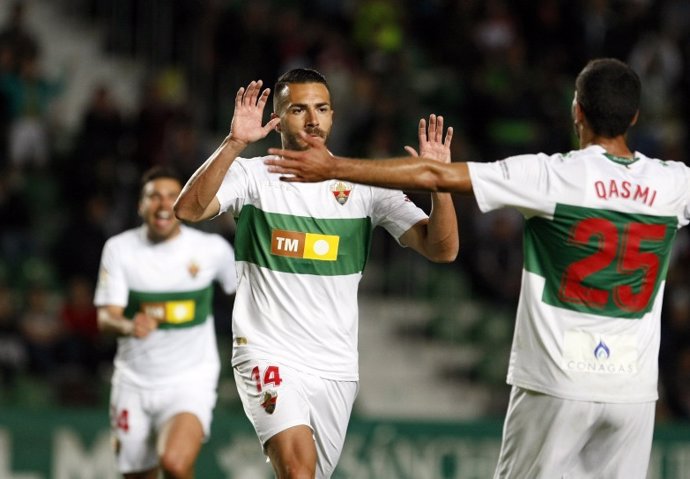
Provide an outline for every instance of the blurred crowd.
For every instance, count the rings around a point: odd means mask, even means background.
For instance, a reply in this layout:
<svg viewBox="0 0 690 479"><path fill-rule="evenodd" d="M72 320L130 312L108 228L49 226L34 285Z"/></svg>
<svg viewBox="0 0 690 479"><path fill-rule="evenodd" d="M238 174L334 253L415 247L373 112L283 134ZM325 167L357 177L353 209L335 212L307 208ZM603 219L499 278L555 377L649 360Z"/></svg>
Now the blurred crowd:
<svg viewBox="0 0 690 479"><path fill-rule="evenodd" d="M126 114L107 80L82 94L90 97L77 128L56 139L60 119L51 115L51 107L71 81L68 73L55 78L42 73L43 48L25 21L32 2L7 2L6 24L0 27L0 378L3 392L11 391L16 378L28 375L52 381L99 377L112 360L113 344L98 335L91 301L103 242L111 235L137 224L136 209L139 174L151 165L168 163L188 176L210 154L229 126L236 89L259 77L269 86L288 68L310 65L325 74L331 86L336 117L330 143L332 151L348 156L380 157L403 154L403 145L415 145L418 119L434 112L455 128L453 158L465 161L489 161L524 152L560 152L575 147L570 114L574 77L590 57L613 56L629 62L643 81L641 117L630 137L631 145L649 156L690 163L690 0L431 0L422 2L409 0L54 0L66 18L98 26L104 32L101 48L104 56L124 56L147 65L147 76L140 89L137 111ZM480 216L473 202L456 196L463 242L459 260L438 272L462 277L471 297L490 305L489 315L502 321L504 346L508 346L520 282L522 218L507 211ZM690 267L690 235L681 229L669 269L661 356L663 417L690 419ZM404 253L379 236L369 263L394 273ZM421 332L428 340L445 341L442 314ZM394 275L382 279L381 292L392 295L409 293ZM431 297L453 293L446 288L434 288L433 268L425 284L416 285ZM233 224L220 223L209 226L232 240ZM506 357L501 357L495 380L503 384ZM410 194L423 207L429 206L427 195ZM472 338L479 342L493 333L479 329ZM464 371L465 376L481 380L478 371ZM259 144L255 153L262 154L268 145Z"/></svg>

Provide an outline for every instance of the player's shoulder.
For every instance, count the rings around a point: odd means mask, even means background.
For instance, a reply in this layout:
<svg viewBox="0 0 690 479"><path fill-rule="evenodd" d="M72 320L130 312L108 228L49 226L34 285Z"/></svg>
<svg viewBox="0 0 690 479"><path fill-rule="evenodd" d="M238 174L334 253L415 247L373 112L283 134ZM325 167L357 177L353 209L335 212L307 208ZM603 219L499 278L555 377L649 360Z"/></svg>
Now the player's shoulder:
<svg viewBox="0 0 690 479"><path fill-rule="evenodd" d="M280 174L269 172L267 165L263 161L272 157L270 156L258 156L249 158L241 157L236 158L231 167L230 173L239 176L243 176L248 183L264 184L267 183L280 183Z"/></svg>
<svg viewBox="0 0 690 479"><path fill-rule="evenodd" d="M399 195L403 194L401 190L397 189L387 188L357 183L349 183L349 185L352 190L356 190L359 195L366 194L373 198L383 195L384 196ZM348 183L344 182L346 186ZM330 186L333 188L334 184Z"/></svg>
<svg viewBox="0 0 690 479"><path fill-rule="evenodd" d="M478 170L482 169L491 170L497 169L504 172L504 175L510 176L506 171L517 171L534 172L546 169L558 168L560 166L567 165L571 160L570 156L572 152L564 153L555 153L551 154L542 152L537 153L526 153L514 155L492 162L484 162L472 163L472 169Z"/></svg>
<svg viewBox="0 0 690 479"><path fill-rule="evenodd" d="M541 153L534 155L547 162L557 164L563 164L565 165L575 163L591 155L591 152L581 149L573 149L570 150L546 154L547 153Z"/></svg>
<svg viewBox="0 0 690 479"><path fill-rule="evenodd" d="M690 189L690 168L682 162L651 157L639 152L634 152L636 160L631 166L631 173L638 176L640 178L644 178L648 181L653 181L659 185L666 185L666 189L677 189L682 195Z"/></svg>
<svg viewBox="0 0 690 479"><path fill-rule="evenodd" d="M129 229L116 234L107 239L105 245L111 248L131 247L133 246L142 243L143 230L141 226Z"/></svg>
<svg viewBox="0 0 690 479"><path fill-rule="evenodd" d="M269 156L258 156L256 157L237 157L232 164L232 168L241 169L248 173L259 174L268 174L268 167L264 164L264 160L269 158Z"/></svg>
<svg viewBox="0 0 690 479"><path fill-rule="evenodd" d="M657 168L662 171L664 170L676 172L690 172L690 168L683 162L672 160L665 160L658 158L648 156L643 153L636 151L634 154L636 159L646 166L654 168Z"/></svg>

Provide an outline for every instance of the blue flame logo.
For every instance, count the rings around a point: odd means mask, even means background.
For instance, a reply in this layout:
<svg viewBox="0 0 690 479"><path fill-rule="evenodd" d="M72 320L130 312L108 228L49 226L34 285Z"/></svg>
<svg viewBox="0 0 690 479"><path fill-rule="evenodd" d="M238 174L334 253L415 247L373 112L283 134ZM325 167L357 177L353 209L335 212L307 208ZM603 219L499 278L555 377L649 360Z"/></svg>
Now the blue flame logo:
<svg viewBox="0 0 690 479"><path fill-rule="evenodd" d="M605 360L609 358L610 356L610 350L608 346L602 341L604 340L600 340L599 343L594 350L594 355L597 360Z"/></svg>

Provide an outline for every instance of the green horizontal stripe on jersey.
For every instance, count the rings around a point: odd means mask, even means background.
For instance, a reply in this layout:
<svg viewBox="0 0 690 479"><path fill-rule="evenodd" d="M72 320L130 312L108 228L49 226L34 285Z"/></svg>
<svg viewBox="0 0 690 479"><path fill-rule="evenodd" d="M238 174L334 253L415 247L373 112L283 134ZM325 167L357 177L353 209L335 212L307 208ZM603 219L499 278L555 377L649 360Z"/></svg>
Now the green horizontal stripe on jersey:
<svg viewBox="0 0 690 479"><path fill-rule="evenodd" d="M237 261L246 261L276 271L289 273L328 276L355 274L363 271L369 254L372 230L371 221L369 217L340 219L299 216L266 212L251 205L243 206L237 221L235 244L235 252ZM324 261L302 258L279 256L271 253L272 230L284 230L296 232L339 236L338 258L334 261Z"/></svg>
<svg viewBox="0 0 690 479"><path fill-rule="evenodd" d="M162 303L185 301L194 301L194 316L192 320L179 323L173 323L165 322L159 324L158 329L177 329L195 326L204 323L210 314L213 298L213 287L210 285L205 288L194 291L168 292L153 292L129 291L128 305L125 309L124 315L128 318L133 318L136 313L142 311L142 305L146 303Z"/></svg>
<svg viewBox="0 0 690 479"><path fill-rule="evenodd" d="M677 228L677 218L638 214L632 214L600 209L558 204L552 220L538 217L529 218L525 226L524 242L525 270L544 277L545 283L542 300L546 304L575 311L616 318L639 319L651 310L661 282L666 277L672 244Z"/></svg>

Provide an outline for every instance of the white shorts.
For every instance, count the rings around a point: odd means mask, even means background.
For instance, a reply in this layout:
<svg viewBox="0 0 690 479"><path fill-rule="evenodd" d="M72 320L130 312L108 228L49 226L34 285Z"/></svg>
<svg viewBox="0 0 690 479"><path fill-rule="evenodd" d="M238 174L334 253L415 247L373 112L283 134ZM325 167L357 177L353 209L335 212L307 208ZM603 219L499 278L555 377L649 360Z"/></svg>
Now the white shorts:
<svg viewBox="0 0 690 479"><path fill-rule="evenodd" d="M317 478L330 478L341 455L352 407L358 392L358 382L328 380L299 371L279 363L257 360L243 363L234 367L234 374L237 387L246 414L252 424L263 448L269 439L279 432L298 425L306 425L312 429L317 451Z"/></svg>
<svg viewBox="0 0 690 479"><path fill-rule="evenodd" d="M213 409L217 398L217 380L205 377L186 380L175 385L156 389L141 388L127 384L113 383L110 401L110 418L119 473L143 471L156 467L158 463L158 454L156 448L156 438L163 425L175 415L185 412L194 414L201 422L205 436L209 435Z"/></svg>
<svg viewBox="0 0 690 479"><path fill-rule="evenodd" d="M655 402L633 403L603 403L562 399L513 386L504 427L500 455L494 478L569 479L595 478L602 479L645 479L651 452L654 423Z"/></svg>

